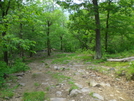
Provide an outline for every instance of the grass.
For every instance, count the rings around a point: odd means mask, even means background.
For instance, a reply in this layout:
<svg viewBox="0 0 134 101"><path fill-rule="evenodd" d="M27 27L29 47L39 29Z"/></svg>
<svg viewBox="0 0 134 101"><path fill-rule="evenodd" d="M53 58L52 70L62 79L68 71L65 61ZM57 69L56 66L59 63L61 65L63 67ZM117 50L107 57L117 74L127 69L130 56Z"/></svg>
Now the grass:
<svg viewBox="0 0 134 101"><path fill-rule="evenodd" d="M42 84L36 83L33 84L36 86L40 86Z"/></svg>
<svg viewBox="0 0 134 101"><path fill-rule="evenodd" d="M14 95L14 91L18 86L19 85L15 86L12 88L7 87L5 88L0 89L0 98L7 99L9 99L13 97Z"/></svg>
<svg viewBox="0 0 134 101"><path fill-rule="evenodd" d="M10 98L12 98L14 95L13 89L4 89L6 90L1 90L0 93L0 97L5 99Z"/></svg>
<svg viewBox="0 0 134 101"><path fill-rule="evenodd" d="M74 81L70 81L67 83L71 85L71 86L69 90L69 94L73 89L79 89L79 87L74 84Z"/></svg>
<svg viewBox="0 0 134 101"><path fill-rule="evenodd" d="M94 98L98 98L94 96L94 92L90 92L89 95Z"/></svg>
<svg viewBox="0 0 134 101"><path fill-rule="evenodd" d="M72 78L64 75L61 74L63 73L54 73L53 72L52 77L56 79L60 82L62 82L62 81L71 79Z"/></svg>
<svg viewBox="0 0 134 101"><path fill-rule="evenodd" d="M122 67L130 65L129 64L129 62L112 62L106 61L108 62L101 63L101 65L112 67Z"/></svg>
<svg viewBox="0 0 134 101"><path fill-rule="evenodd" d="M50 63L54 64L58 63L63 64L67 64L71 61L85 61L83 62L87 61L87 62L93 58L90 54L85 54L71 53L62 53L64 54L60 54L56 55L55 59Z"/></svg>
<svg viewBox="0 0 134 101"><path fill-rule="evenodd" d="M23 96L23 101L43 101L47 98L45 98L46 93L42 91L37 91L39 92L25 92Z"/></svg>
<svg viewBox="0 0 134 101"><path fill-rule="evenodd" d="M108 69L103 67L93 66L95 67L87 67L87 69L93 70L101 73L106 74L108 73Z"/></svg>

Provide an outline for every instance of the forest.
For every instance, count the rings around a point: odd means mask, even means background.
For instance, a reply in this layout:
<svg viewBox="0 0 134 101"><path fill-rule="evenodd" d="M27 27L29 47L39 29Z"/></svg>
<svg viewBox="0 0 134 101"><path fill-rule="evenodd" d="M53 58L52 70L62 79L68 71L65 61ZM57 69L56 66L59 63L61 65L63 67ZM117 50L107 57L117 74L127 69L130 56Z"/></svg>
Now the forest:
<svg viewBox="0 0 134 101"><path fill-rule="evenodd" d="M7 82L7 78L10 78L10 74L16 73L29 70L29 66L27 66L27 61L32 58L40 57L40 53L45 53L42 58L50 58L52 55L60 52L61 54L65 53L70 54L86 54L86 57L79 57L87 60L91 60L96 63L102 63L106 62L110 58L115 59L119 59L123 58L132 57L134 53L134 0L0 0L0 62L0 89L3 89L4 84ZM126 78L130 80L134 80L134 63L126 62L118 62L118 65L123 66L129 63L129 67L118 71L118 74L126 73ZM117 62L111 63L112 64L117 64ZM37 101L45 101L43 100L34 100ZM28 99L23 101L29 101Z"/></svg>

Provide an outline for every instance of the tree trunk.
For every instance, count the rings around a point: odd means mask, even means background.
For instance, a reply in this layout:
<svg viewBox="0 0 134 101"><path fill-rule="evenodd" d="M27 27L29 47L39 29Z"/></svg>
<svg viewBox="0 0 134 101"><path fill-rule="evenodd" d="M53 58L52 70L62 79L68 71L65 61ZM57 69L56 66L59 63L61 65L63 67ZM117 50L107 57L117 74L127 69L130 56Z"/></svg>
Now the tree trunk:
<svg viewBox="0 0 134 101"><path fill-rule="evenodd" d="M61 44L60 49L62 52L63 48L63 38L64 37L60 36Z"/></svg>
<svg viewBox="0 0 134 101"><path fill-rule="evenodd" d="M10 7L10 2L11 2L11 0L9 0L7 5L6 8L4 8L1 2L3 2L3 1L0 0L0 9L1 9L1 16L3 20L4 18L7 15ZM8 65L8 51L7 50L6 51L3 51L4 56L3 56L4 60L7 64ZM6 35L6 31L5 32L2 32L2 36L4 37ZM7 47L6 46L3 46L4 48L7 49ZM7 24L5 24L6 29L7 28ZM5 1L4 2L5 2Z"/></svg>
<svg viewBox="0 0 134 101"><path fill-rule="evenodd" d="M107 53L108 41L108 35L109 23L110 11L111 10L107 9L107 13L106 26L105 39L105 50ZM111 1L109 0L108 5L109 7L111 3Z"/></svg>
<svg viewBox="0 0 134 101"><path fill-rule="evenodd" d="M100 21L98 8L98 4L97 0L93 0L94 10L95 16L96 30L95 28L96 36L96 45L95 49L96 53L94 58L96 59L100 59L102 57L101 50L101 41L100 28Z"/></svg>
<svg viewBox="0 0 134 101"><path fill-rule="evenodd" d="M7 66L8 64L8 51L6 49L4 52L3 50L4 58L3 56L5 63L6 61ZM2 34L3 38L6 34L6 32L3 32ZM3 48L7 49L6 45L5 47L4 45Z"/></svg>
<svg viewBox="0 0 134 101"><path fill-rule="evenodd" d="M134 57L128 57L128 58L116 59L107 59L107 61L116 62L125 62L130 61L134 61Z"/></svg>
<svg viewBox="0 0 134 101"><path fill-rule="evenodd" d="M49 37L50 35L50 30L51 22L49 20L47 23L48 28L47 31L47 51L48 53L47 52L48 56L52 55L50 54L51 52L50 39Z"/></svg>

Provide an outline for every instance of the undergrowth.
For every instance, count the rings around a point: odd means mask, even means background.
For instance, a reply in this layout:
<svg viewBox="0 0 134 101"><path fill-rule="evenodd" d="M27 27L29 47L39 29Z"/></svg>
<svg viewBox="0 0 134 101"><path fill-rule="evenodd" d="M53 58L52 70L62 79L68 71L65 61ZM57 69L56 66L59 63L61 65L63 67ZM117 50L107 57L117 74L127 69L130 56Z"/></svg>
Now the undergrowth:
<svg viewBox="0 0 134 101"><path fill-rule="evenodd" d="M39 92L25 92L23 96L23 101L42 101L46 100L46 96L45 98L46 93L42 91L37 91Z"/></svg>

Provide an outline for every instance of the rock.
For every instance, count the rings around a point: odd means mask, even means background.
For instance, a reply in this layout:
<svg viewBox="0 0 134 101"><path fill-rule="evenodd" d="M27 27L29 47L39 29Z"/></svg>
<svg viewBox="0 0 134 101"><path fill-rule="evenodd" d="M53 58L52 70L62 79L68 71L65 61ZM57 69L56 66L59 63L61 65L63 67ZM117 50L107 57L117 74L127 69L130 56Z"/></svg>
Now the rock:
<svg viewBox="0 0 134 101"><path fill-rule="evenodd" d="M126 101L124 98L120 97L118 98L124 101Z"/></svg>
<svg viewBox="0 0 134 101"><path fill-rule="evenodd" d="M80 73L76 72L77 73L73 73L76 75L80 75Z"/></svg>
<svg viewBox="0 0 134 101"><path fill-rule="evenodd" d="M22 79L22 77L20 76L16 77L19 79Z"/></svg>
<svg viewBox="0 0 134 101"><path fill-rule="evenodd" d="M95 86L99 84L95 81L93 80L92 80L88 83L90 87L91 86Z"/></svg>
<svg viewBox="0 0 134 101"><path fill-rule="evenodd" d="M58 96L62 96L62 92L61 91L57 91L56 94Z"/></svg>
<svg viewBox="0 0 134 101"><path fill-rule="evenodd" d="M114 99L110 100L108 101L118 101Z"/></svg>
<svg viewBox="0 0 134 101"><path fill-rule="evenodd" d="M87 87L85 87L81 89L81 92L85 93L89 93L90 91L91 90Z"/></svg>
<svg viewBox="0 0 134 101"><path fill-rule="evenodd" d="M48 82L44 83L44 82L40 84L45 85L49 85L49 83Z"/></svg>
<svg viewBox="0 0 134 101"><path fill-rule="evenodd" d="M86 72L87 76L89 73L90 72Z"/></svg>
<svg viewBox="0 0 134 101"><path fill-rule="evenodd" d="M25 86L25 83L19 83L20 86Z"/></svg>
<svg viewBox="0 0 134 101"><path fill-rule="evenodd" d="M91 62L86 62L86 64L91 64Z"/></svg>
<svg viewBox="0 0 134 101"><path fill-rule="evenodd" d="M105 86L109 87L112 86L108 83L101 82L100 85L104 87Z"/></svg>
<svg viewBox="0 0 134 101"><path fill-rule="evenodd" d="M23 76L24 74L24 72L20 73L14 73L15 76Z"/></svg>
<svg viewBox="0 0 134 101"><path fill-rule="evenodd" d="M42 74L42 72L33 72L32 75L32 77L35 77Z"/></svg>
<svg viewBox="0 0 134 101"><path fill-rule="evenodd" d="M81 73L85 73L85 70L79 69L81 70L77 70L77 72Z"/></svg>
<svg viewBox="0 0 134 101"><path fill-rule="evenodd" d="M104 85L109 87L112 86L108 83L107 83Z"/></svg>
<svg viewBox="0 0 134 101"><path fill-rule="evenodd" d="M74 84L80 88L83 88L83 86L77 83Z"/></svg>
<svg viewBox="0 0 134 101"><path fill-rule="evenodd" d="M100 95L96 93L93 93L93 96L101 100L104 100L104 98Z"/></svg>
<svg viewBox="0 0 134 101"><path fill-rule="evenodd" d="M87 76L85 75L83 75L82 78L86 78L87 80Z"/></svg>
<svg viewBox="0 0 134 101"><path fill-rule="evenodd" d="M9 86L11 86L11 83L5 83Z"/></svg>
<svg viewBox="0 0 134 101"><path fill-rule="evenodd" d="M115 71L115 68L110 68L107 70L111 71Z"/></svg>
<svg viewBox="0 0 134 101"><path fill-rule="evenodd" d="M99 84L97 84L93 87L101 87L101 85Z"/></svg>
<svg viewBox="0 0 134 101"><path fill-rule="evenodd" d="M66 98L50 98L50 101L67 101Z"/></svg>
<svg viewBox="0 0 134 101"><path fill-rule="evenodd" d="M59 70L61 68L57 66L54 66L55 71L56 70Z"/></svg>
<svg viewBox="0 0 134 101"><path fill-rule="evenodd" d="M81 93L81 91L77 89L73 89L70 93L71 98L72 97L76 96L76 95Z"/></svg>
<svg viewBox="0 0 134 101"><path fill-rule="evenodd" d="M4 98L8 100L11 99L9 97L5 96Z"/></svg>

